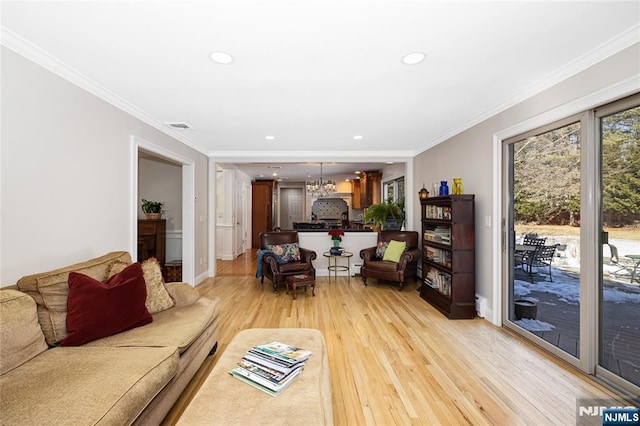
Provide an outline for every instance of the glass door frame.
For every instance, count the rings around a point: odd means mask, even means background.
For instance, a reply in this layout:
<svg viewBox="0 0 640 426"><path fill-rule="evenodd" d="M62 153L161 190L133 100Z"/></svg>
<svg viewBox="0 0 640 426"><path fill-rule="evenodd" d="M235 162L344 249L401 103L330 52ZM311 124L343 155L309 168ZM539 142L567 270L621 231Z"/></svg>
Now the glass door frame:
<svg viewBox="0 0 640 426"><path fill-rule="evenodd" d="M502 286L502 324L510 330L524 337L563 360L587 372L589 359L588 348L589 312L597 312L589 309L584 297L587 291L585 287L594 283L587 284L586 276L591 275L592 271L584 269L594 265L594 262L587 262L588 250L586 246L596 247L587 234L584 212L588 210L592 200L588 200L588 192L592 187L588 177L593 176L590 165L591 161L587 156L587 151L590 151L590 135L588 113L582 112L555 120L502 140L502 173L503 177L502 182L503 205L502 218L503 235L502 242L503 265ZM514 266L512 254L515 246L515 237L512 206L514 202L512 190L514 178L513 173L513 160L511 154L513 143L557 129L573 123L580 123L581 142L580 151L580 189L581 211L580 242L580 321L579 325L580 345L579 357L575 357L556 346L528 331L523 329L510 320L513 312L512 304L513 294Z"/></svg>
<svg viewBox="0 0 640 426"><path fill-rule="evenodd" d="M598 365L600 313L600 290L602 283L602 228L601 145L599 139L599 121L595 114L604 115L616 109L624 109L620 100L640 98L640 87L636 79L628 79L621 82L496 132L493 136L493 185L496 196L493 203L494 225L493 241L499 256L494 257L493 268L496 285L494 285L492 322L499 326L504 325L509 328L509 319L508 293L513 264L509 262L509 248L507 224L509 205L511 207L508 157L509 153L505 141L530 131L564 119L574 114L584 114L587 122L583 127L583 140L581 148L581 256L580 359L572 357L565 353L559 353L558 357L568 362L588 374L593 375L620 391L632 394L636 390L624 383L616 376Z"/></svg>
<svg viewBox="0 0 640 426"><path fill-rule="evenodd" d="M598 180L596 184L597 191L595 193L597 196L596 204L597 212L597 220L596 224L598 236L598 247L597 256L598 262L595 262L598 267L598 283L596 299L596 307L598 314L597 321L595 325L594 336L595 340L594 344L593 363L594 369L593 374L613 386L632 395L638 394L638 388L601 366L599 356L600 343L601 325L603 313L602 304L603 268L604 261L603 256L602 249L604 241L604 226L602 214L603 209L602 184L601 178L603 170L602 157L601 124L602 118L640 105L640 93L636 94L620 100L608 103L600 107L596 108L591 112L594 125L593 128L594 138L597 142L595 148L596 162Z"/></svg>

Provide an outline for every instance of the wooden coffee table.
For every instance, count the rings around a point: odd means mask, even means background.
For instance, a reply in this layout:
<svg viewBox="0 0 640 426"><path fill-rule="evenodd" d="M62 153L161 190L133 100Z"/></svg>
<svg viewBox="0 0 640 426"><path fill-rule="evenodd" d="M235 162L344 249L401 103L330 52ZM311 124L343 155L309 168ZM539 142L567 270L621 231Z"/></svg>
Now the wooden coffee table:
<svg viewBox="0 0 640 426"><path fill-rule="evenodd" d="M311 275L305 274L298 274L296 275L288 276L286 279L286 291L287 295L290 287L292 288L293 295L293 299L296 299L297 292L297 288L304 286L306 293L308 284L311 287L312 295L315 296L315 277Z"/></svg>

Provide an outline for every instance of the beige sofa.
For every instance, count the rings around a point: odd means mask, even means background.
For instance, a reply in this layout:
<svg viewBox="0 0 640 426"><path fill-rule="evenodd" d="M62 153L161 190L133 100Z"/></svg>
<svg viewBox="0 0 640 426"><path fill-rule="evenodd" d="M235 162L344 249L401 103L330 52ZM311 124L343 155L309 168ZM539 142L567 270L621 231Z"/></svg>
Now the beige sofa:
<svg viewBox="0 0 640 426"><path fill-rule="evenodd" d="M67 278L71 271L79 272L103 282L114 263L131 264L131 258L127 252L115 252L76 265L22 278L18 283L18 289L3 289L0 293L0 425L40 424L99 425L160 424L209 353L215 350L219 332L219 301L200 297L196 289L185 283L169 283L165 287L176 305L152 315L152 323L77 346L59 346L67 333L65 321L69 289Z"/></svg>

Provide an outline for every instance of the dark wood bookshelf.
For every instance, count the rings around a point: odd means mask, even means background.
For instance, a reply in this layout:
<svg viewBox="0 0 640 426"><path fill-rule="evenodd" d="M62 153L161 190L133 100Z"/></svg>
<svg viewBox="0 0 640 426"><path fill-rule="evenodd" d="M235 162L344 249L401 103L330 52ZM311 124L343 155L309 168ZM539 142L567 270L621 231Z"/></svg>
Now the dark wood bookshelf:
<svg viewBox="0 0 640 426"><path fill-rule="evenodd" d="M426 198L421 200L422 246L422 284L419 295L450 319L468 319L476 317L475 300L475 214L473 194L465 194Z"/></svg>

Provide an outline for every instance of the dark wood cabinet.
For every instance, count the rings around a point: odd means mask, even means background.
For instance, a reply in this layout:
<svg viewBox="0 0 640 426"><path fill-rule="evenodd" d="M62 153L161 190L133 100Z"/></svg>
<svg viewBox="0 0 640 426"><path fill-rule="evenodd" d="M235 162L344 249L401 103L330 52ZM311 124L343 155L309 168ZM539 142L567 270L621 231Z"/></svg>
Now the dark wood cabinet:
<svg viewBox="0 0 640 426"><path fill-rule="evenodd" d="M475 225L474 194L464 194L429 198L421 201L422 243L422 273L423 281L419 295L450 319L468 319L476 317L475 300Z"/></svg>
<svg viewBox="0 0 640 426"><path fill-rule="evenodd" d="M361 208L366 208L373 204L377 204L381 202L381 193L382 173L377 171L368 171L360 173L360 204Z"/></svg>
<svg viewBox="0 0 640 426"><path fill-rule="evenodd" d="M166 220L164 219L152 220L138 220L138 261L141 262L151 257L155 257L163 269L166 258Z"/></svg>
<svg viewBox="0 0 640 426"><path fill-rule="evenodd" d="M252 182L252 248L260 248L259 234L263 232L268 232L273 230L273 194L276 184L276 180L261 180Z"/></svg>
<svg viewBox="0 0 640 426"><path fill-rule="evenodd" d="M359 179L354 179L351 181L352 197L352 209L361 209L361 183Z"/></svg>

